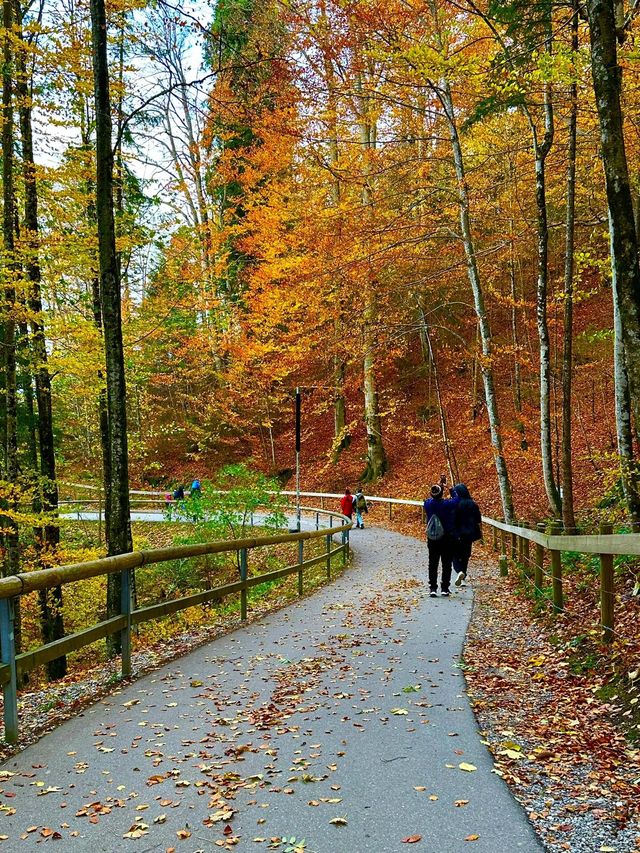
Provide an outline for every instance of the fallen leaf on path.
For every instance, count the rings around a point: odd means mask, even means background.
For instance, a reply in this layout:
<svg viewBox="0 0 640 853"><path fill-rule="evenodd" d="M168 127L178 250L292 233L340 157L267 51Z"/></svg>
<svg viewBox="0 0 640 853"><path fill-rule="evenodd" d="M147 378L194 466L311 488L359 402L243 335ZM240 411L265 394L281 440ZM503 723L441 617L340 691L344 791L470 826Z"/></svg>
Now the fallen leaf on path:
<svg viewBox="0 0 640 853"><path fill-rule="evenodd" d="M412 844L421 841L422 837L421 835L412 835L402 839L402 843Z"/></svg>
<svg viewBox="0 0 640 853"><path fill-rule="evenodd" d="M462 762L458 765L461 770L469 772L476 771L477 767L474 765L466 762Z"/></svg>

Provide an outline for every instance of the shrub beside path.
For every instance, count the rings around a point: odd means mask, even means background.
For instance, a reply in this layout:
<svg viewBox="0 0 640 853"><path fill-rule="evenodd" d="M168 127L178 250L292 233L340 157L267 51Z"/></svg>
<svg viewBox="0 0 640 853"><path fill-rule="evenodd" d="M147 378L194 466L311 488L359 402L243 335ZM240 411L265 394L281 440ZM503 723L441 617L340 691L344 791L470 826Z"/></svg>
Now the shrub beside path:
<svg viewBox="0 0 640 853"><path fill-rule="evenodd" d="M355 563L340 579L304 600L203 647L103 699L3 765L0 800L0 850L38 849L36 842L58 838L66 851L209 851L213 849L303 851L310 853L388 853L410 849L441 853L516 851L533 853L542 849L521 807L493 770L493 761L478 733L458 663L471 610L471 589L445 598L428 598L425 543L386 530L369 528L351 533Z"/></svg>

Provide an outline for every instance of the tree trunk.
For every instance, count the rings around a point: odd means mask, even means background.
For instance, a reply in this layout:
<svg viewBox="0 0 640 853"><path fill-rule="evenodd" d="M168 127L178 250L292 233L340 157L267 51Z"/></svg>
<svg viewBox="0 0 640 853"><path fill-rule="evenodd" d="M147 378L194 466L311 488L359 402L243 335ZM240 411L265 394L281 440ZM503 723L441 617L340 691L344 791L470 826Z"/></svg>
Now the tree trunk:
<svg viewBox="0 0 640 853"><path fill-rule="evenodd" d="M4 30L2 111L3 117L2 139L3 185L4 288L5 310L4 329L6 423L6 470L5 475L10 487L16 490L9 498L9 509L16 512L18 500L17 492L19 468L18 464L16 363L15 282L16 271L14 233L13 131L13 51L12 47L13 9L12 0L3 0L3 26ZM8 517L5 521L5 575L18 574L20 566L18 528L14 517Z"/></svg>
<svg viewBox="0 0 640 853"><path fill-rule="evenodd" d="M347 432L346 402L344 392L344 385L346 366L342 350L343 340L343 309L341 288L339 280L333 290L335 316L334 321L333 393L334 405L334 441L332 459L334 463L338 462L342 451L350 445L351 437ZM337 118L334 72L331 62L325 53L324 67L328 94L329 147L329 160L332 177L331 190L331 198L334 206L338 211L341 199L341 186L338 172L339 162ZM337 225L337 235L339 244L342 230L342 219L338 214Z"/></svg>
<svg viewBox="0 0 640 853"><path fill-rule="evenodd" d="M31 98L27 74L25 46L17 55L17 93L19 97L19 110L22 150L24 190L24 237L27 249L25 269L29 287L28 299L31 317L31 347L33 355L36 399L38 412L37 427L38 435L41 507L46 516L44 527L39 534L37 543L39 559L42 568L50 567L59 544L59 528L56 518L58 511L58 499L51 391L51 378L49 373L41 294L41 271L39 257L38 199L33 144ZM62 611L63 599L62 587L58 586L40 595L41 629L44 644L65 636ZM66 657L62 656L46 664L50 679L64 678L67 670ZM19 32L22 41L22 14L20 3L16 2Z"/></svg>
<svg viewBox="0 0 640 853"><path fill-rule="evenodd" d="M614 373L616 430L622 488L628 511L634 530L640 529L640 496L638 488L638 474L637 465L634 456L631 405L630 390L626 365L618 291L614 274L612 290L614 330Z"/></svg>
<svg viewBox="0 0 640 853"><path fill-rule="evenodd" d="M108 426L111 472L108 521L106 530L108 556L132 551L129 496L126 389L121 321L121 296L120 273L116 248L114 215L112 130L107 51L107 30L104 0L91 0L90 5L92 28L93 61L96 125L96 208L100 269L100 289L105 350ZM107 597L108 617L121 612L121 579L119 575L110 575ZM111 645L112 651L118 651L119 639Z"/></svg>
<svg viewBox="0 0 640 853"><path fill-rule="evenodd" d="M566 233L565 256L562 385L562 447L561 452L562 474L562 515L565 532L574 533L576 529L573 496L572 446L571 425L571 405L573 370L573 288L574 264L576 154L577 126L577 83L573 82L570 88L570 103L567 175L566 184ZM576 59L578 50L578 11L577 0L573 0L572 35L572 54Z"/></svg>
<svg viewBox="0 0 640 853"><path fill-rule="evenodd" d="M433 375L443 443L443 447L451 485L459 481L459 475L454 452L450 441L446 413L442 399L439 376L426 315L423 305L419 302L418 307L420 326L420 339L424 362L428 364Z"/></svg>
<svg viewBox="0 0 640 853"><path fill-rule="evenodd" d="M601 155L604 166L611 235L611 262L617 295L632 411L634 415L636 426L640 423L640 269L638 261L638 242L635 231L631 188L624 140L621 104L621 69L617 61L616 27L612 0L587 0L591 48L591 67L600 125Z"/></svg>
<svg viewBox="0 0 640 853"><path fill-rule="evenodd" d="M506 461L503 450L502 433L492 368L493 354L492 339L476 257L475 246L471 226L469 197L463 155L457 127L450 85L448 80L443 80L440 87L433 87L441 100L450 134L455 168L458 185L458 196L461 228L469 281L471 286L478 323L482 348L482 359L481 368L492 443L500 493L504 516L507 521L512 521L514 517L513 499Z"/></svg>
<svg viewBox="0 0 640 853"><path fill-rule="evenodd" d="M547 313L548 291L548 228L546 190L546 158L552 146L554 135L554 121L550 85L546 83L544 89L544 138L540 141L535 123L527 111L532 134L535 159L537 229L537 254L538 266L536 315L539 343L540 433L540 447L544 486L551 511L557 519L562 513L561 501L554 475L550 407L551 375L550 343ZM550 18L547 22L548 32L546 40L546 48L550 53Z"/></svg>
<svg viewBox="0 0 640 853"><path fill-rule="evenodd" d="M364 290L363 327L363 340L364 350L363 367L364 411L367 436L367 461L361 480L369 483L384 475L388 467L382 436L375 371L376 318L375 283L370 273ZM369 115L368 97L360 94L360 129L364 179L362 193L362 202L368 223L372 224L374 203L369 171L369 154L376 146L376 132ZM361 82L357 87L361 92Z"/></svg>

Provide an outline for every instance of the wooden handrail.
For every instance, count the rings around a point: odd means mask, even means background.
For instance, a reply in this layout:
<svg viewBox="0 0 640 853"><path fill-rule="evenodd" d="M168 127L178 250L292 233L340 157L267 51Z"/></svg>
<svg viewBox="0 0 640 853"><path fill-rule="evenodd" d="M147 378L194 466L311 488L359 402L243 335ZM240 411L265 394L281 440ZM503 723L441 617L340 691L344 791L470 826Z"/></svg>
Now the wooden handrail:
<svg viewBox="0 0 640 853"><path fill-rule="evenodd" d="M581 553L640 556L640 534L635 533L621 534L581 534L575 535L549 534L518 525L499 521L490 517L483 516L483 522L489 526L517 536L539 545L548 550L564 551Z"/></svg>
<svg viewBox="0 0 640 853"><path fill-rule="evenodd" d="M0 578L0 600L10 598L72 582L156 563L217 553L234 552L245 548L249 550L270 545L319 538L326 535L330 531L334 534L350 530L352 522L337 527L268 536L231 540L223 540L200 544L177 546L158 549L137 551L80 563L63 565L41 570ZM317 512L344 519L342 515L324 510L304 507L308 511Z"/></svg>
<svg viewBox="0 0 640 853"><path fill-rule="evenodd" d="M122 673L126 676L131 674L131 627L135 624L167 615L239 592L241 597L241 620L247 618L247 590L258 584L298 573L298 593L303 594L303 574L305 569L325 562L328 579L331 572L331 558L342 552L343 564L347 561L349 550L349 532L352 526L351 520L339 513L317 508L303 507L304 512L316 513L316 530L296 532L138 551L86 562L66 565L0 578L0 678L4 699L5 741L14 742L18 739L17 683L19 675L56 658L119 632L122 643ZM14 604L22 595L114 572L121 572L123 590L121 614L96 625L16 656L14 638ZM135 610L131 606L131 590L132 570L143 566L217 553L235 553L240 555L241 569L240 580L222 586ZM298 563L252 577L247 576L247 555L250 550L271 545L298 542ZM304 541L326 538L326 552L308 560L304 560ZM319 515L340 520L338 526L319 527ZM332 548L333 537L341 533L342 541L338 547Z"/></svg>

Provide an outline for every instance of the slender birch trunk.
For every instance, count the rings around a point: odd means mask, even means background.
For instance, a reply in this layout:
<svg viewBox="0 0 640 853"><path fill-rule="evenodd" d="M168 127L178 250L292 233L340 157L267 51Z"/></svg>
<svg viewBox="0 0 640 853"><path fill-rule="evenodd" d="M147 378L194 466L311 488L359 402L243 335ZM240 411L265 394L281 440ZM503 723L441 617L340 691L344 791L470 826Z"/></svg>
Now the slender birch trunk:
<svg viewBox="0 0 640 853"><path fill-rule="evenodd" d="M384 475L388 467L382 436L375 371L375 346L376 340L375 327L377 320L375 289L375 283L369 274L364 290L363 327L364 356L363 361L364 410L367 437L367 459L366 466L361 478L365 482L373 481ZM369 223L373 221L373 210L374 202L369 173L369 157L376 145L376 130L370 119L367 97L360 95L360 128L364 178L362 193L362 204Z"/></svg>
<svg viewBox="0 0 640 853"><path fill-rule="evenodd" d="M421 347L424 361L429 365L431 375L433 376L445 457L450 480L452 484L459 482L459 474L454 452L450 439L446 413L442 397L438 369L426 315L423 305L418 301L419 329Z"/></svg>
<svg viewBox="0 0 640 853"><path fill-rule="evenodd" d="M469 195L462 149L457 126L450 84L448 80L444 80L439 87L433 87L441 101L449 130L457 180L461 230L467 265L468 276L473 295L475 311L477 316L482 350L481 369L495 463L504 517L509 521L514 520L514 508L510 481L503 449L502 433L492 367L493 357L492 339L477 262L471 223Z"/></svg>
<svg viewBox="0 0 640 853"><path fill-rule="evenodd" d="M531 128L535 158L536 200L537 224L537 259L538 263L537 286L536 315L539 343L540 441L541 458L544 486L550 508L555 517L561 517L562 505L554 474L554 457L552 443L550 391L551 393L551 369L550 342L547 311L548 295L548 227L546 189L546 158L552 146L554 137L554 121L551 85L547 82L544 87L544 133L541 141L536 125L528 111L527 116ZM551 53L551 23L549 10L547 22L546 50Z"/></svg>
<svg viewBox="0 0 640 853"><path fill-rule="evenodd" d="M575 203L577 128L577 82L573 82L570 88L570 104L568 149L567 153L566 204L564 292L562 385L562 446L561 453L562 475L562 515L565 532L574 533L576 528L574 511L573 488L571 413L573 368L573 288L574 266ZM571 43L573 56L577 56L578 46L578 0L573 0L572 33Z"/></svg>
<svg viewBox="0 0 640 853"><path fill-rule="evenodd" d="M346 432L347 419L344 386L346 366L343 350L344 321L340 282L333 287L334 305L334 345L333 368L334 432L333 463L338 461L342 451L349 446L352 437ZM331 199L336 211L339 211L342 192L338 171L339 161L337 115L337 108L335 90L335 77L331 60L325 56L325 76L328 93L329 153L329 160L332 177L331 186ZM340 241L342 229L342 217L338 212L336 226L338 245Z"/></svg>

